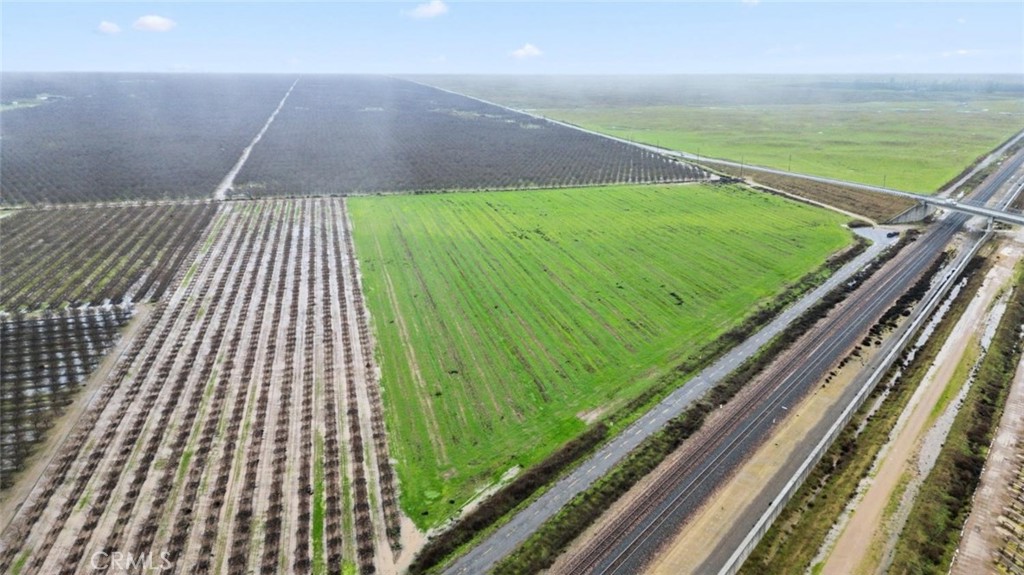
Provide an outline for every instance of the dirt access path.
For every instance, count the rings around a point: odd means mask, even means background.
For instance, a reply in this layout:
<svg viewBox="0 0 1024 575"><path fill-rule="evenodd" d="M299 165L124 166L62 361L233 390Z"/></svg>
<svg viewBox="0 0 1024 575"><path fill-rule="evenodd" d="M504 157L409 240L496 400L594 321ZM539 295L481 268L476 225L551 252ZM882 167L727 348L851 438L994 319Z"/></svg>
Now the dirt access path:
<svg viewBox="0 0 1024 575"><path fill-rule="evenodd" d="M213 194L214 199L220 201L225 200L228 192L233 189L235 179L247 160L253 148L261 139L283 107L295 86L300 80L296 79L284 95L275 109L268 118L266 122L251 142L243 151L239 159L215 190Z"/></svg>
<svg viewBox="0 0 1024 575"><path fill-rule="evenodd" d="M935 418L933 412L969 348L981 338L996 299L1011 277L1014 266L1022 254L1021 246L1013 245L999 249L998 257L978 293L968 306L908 404L890 435L890 441L881 451L868 487L858 502L845 527L829 553L821 573L832 575L854 573L873 573L885 568L885 558L891 548L893 527L897 533L901 525L886 525L886 509L898 488L920 472L917 464L925 437Z"/></svg>

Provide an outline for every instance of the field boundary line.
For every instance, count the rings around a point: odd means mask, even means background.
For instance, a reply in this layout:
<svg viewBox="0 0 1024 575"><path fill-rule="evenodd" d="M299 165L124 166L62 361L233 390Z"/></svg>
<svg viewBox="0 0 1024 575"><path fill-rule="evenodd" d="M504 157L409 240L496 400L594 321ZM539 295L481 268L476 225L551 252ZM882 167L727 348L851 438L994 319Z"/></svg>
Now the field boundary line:
<svg viewBox="0 0 1024 575"><path fill-rule="evenodd" d="M237 175L244 166L253 148L261 139L283 107L299 79L297 78L289 88L275 110L271 114L262 128L248 146L244 148L239 159L214 191L213 196L214 200L222 201L226 199L226 195L227 191L233 189L234 181Z"/></svg>

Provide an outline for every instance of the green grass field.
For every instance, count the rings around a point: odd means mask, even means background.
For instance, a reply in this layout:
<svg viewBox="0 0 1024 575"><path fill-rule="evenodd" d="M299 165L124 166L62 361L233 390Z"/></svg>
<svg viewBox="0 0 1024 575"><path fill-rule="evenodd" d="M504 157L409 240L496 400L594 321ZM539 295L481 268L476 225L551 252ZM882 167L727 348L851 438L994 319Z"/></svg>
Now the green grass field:
<svg viewBox="0 0 1024 575"><path fill-rule="evenodd" d="M740 321L742 317L851 241L843 217L740 187L689 185L597 188L573 190L353 198L349 201L365 290L378 343L392 452L398 463L404 509L423 527L439 523L512 466L529 466L587 427L579 414L617 405L640 392L665 370Z"/></svg>
<svg viewBox="0 0 1024 575"><path fill-rule="evenodd" d="M700 107L674 106L600 107L545 109L539 113L601 132L669 148L714 157L806 173L924 193L933 193L977 159L1024 127L1024 103L1017 98L963 102L938 101Z"/></svg>

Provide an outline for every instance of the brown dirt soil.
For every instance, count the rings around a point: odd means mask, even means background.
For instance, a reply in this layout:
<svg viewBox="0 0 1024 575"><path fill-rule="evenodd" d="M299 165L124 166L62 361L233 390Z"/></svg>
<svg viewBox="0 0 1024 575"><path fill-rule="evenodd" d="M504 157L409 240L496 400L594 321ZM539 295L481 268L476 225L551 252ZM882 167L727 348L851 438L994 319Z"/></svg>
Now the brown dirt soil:
<svg viewBox="0 0 1024 575"><path fill-rule="evenodd" d="M766 186L835 207L847 212L858 214L875 221L884 222L896 216L912 206L913 202L898 197L842 186L829 184L793 177L763 172L748 167L742 170L744 178ZM738 177L740 173L740 168L705 162L712 168L721 172Z"/></svg>
<svg viewBox="0 0 1024 575"><path fill-rule="evenodd" d="M891 498L903 479L916 472L916 461L922 438L931 422L931 413L953 376L971 341L979 338L992 304L1000 290L1005 286L1020 255L1019 250L1004 249L975 297L970 303L937 356L934 363L908 404L890 436L890 440L880 454L881 464L876 463L871 484L858 502L853 513L829 554L822 574L873 573L881 568L889 534L882 517Z"/></svg>

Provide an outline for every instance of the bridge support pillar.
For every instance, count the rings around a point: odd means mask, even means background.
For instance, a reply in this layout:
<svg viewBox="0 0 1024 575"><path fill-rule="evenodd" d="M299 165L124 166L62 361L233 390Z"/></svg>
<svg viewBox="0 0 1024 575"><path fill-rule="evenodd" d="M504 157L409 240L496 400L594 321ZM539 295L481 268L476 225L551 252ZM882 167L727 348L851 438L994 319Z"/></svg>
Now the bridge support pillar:
<svg viewBox="0 0 1024 575"><path fill-rule="evenodd" d="M923 202L920 202L886 222L892 224L906 224L920 222L929 215L933 214L936 210L934 205Z"/></svg>

